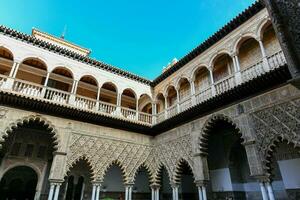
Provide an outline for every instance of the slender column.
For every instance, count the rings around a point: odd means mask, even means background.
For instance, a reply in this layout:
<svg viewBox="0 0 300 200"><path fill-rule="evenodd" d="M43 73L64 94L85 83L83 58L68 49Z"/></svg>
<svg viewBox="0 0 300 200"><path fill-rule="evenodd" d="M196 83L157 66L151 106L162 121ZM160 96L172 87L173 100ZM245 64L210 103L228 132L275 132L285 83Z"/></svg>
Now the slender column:
<svg viewBox="0 0 300 200"><path fill-rule="evenodd" d="M121 116L121 106L122 94L118 93L117 96L117 106L116 110L117 114Z"/></svg>
<svg viewBox="0 0 300 200"><path fill-rule="evenodd" d="M83 200L84 192L85 187L85 183L83 182L81 193L81 197L80 200Z"/></svg>
<svg viewBox="0 0 300 200"><path fill-rule="evenodd" d="M269 199L270 200L275 200L275 199L273 191L272 186L270 182L267 182L265 183L267 188Z"/></svg>
<svg viewBox="0 0 300 200"><path fill-rule="evenodd" d="M139 118L139 110L138 97L136 100L136 120L140 119Z"/></svg>
<svg viewBox="0 0 300 200"><path fill-rule="evenodd" d="M98 187L94 184L93 183L92 194L91 200L95 200L96 187Z"/></svg>
<svg viewBox="0 0 300 200"><path fill-rule="evenodd" d="M17 74L20 64L20 63L15 62L13 66L9 76L13 78L15 78Z"/></svg>
<svg viewBox="0 0 300 200"><path fill-rule="evenodd" d="M178 186L176 188L176 200L179 200L179 197Z"/></svg>
<svg viewBox="0 0 300 200"><path fill-rule="evenodd" d="M49 195L48 196L48 200L53 200L53 196L55 187L55 184L54 183L50 183L51 186L50 187Z"/></svg>
<svg viewBox="0 0 300 200"><path fill-rule="evenodd" d="M155 193L155 200L159 200L159 188L156 188Z"/></svg>
<svg viewBox="0 0 300 200"><path fill-rule="evenodd" d="M54 199L52 200L58 200L58 199L60 188L61 183L57 183L56 186L55 190Z"/></svg>
<svg viewBox="0 0 300 200"><path fill-rule="evenodd" d="M151 188L151 200L156 200L155 196L155 192L156 192L154 188L152 186Z"/></svg>
<svg viewBox="0 0 300 200"><path fill-rule="evenodd" d="M263 43L261 39L258 39L259 44L262 56L263 61L263 65L266 72L267 70L267 73L270 69L270 66L269 65L267 56Z"/></svg>
<svg viewBox="0 0 300 200"><path fill-rule="evenodd" d="M44 86L41 92L41 97L44 98L46 91L46 90L48 83L50 75L50 72L47 72L47 73L44 84L43 86Z"/></svg>
<svg viewBox="0 0 300 200"><path fill-rule="evenodd" d="M207 186L202 186L202 190L203 200L207 200L206 187Z"/></svg>
<svg viewBox="0 0 300 200"><path fill-rule="evenodd" d="M69 104L74 105L75 103L76 96L77 86L78 81L74 80L72 86L70 97L69 102Z"/></svg>
<svg viewBox="0 0 300 200"><path fill-rule="evenodd" d="M168 98L165 96L164 95L165 101L165 119L169 118L168 117Z"/></svg>
<svg viewBox="0 0 300 200"><path fill-rule="evenodd" d="M96 199L94 200L99 200L100 196L100 194L101 184L100 184L96 186Z"/></svg>
<svg viewBox="0 0 300 200"><path fill-rule="evenodd" d="M262 182L258 183L260 184L260 187L262 195L263 200L268 200L268 196L265 186L266 185Z"/></svg>
<svg viewBox="0 0 300 200"><path fill-rule="evenodd" d="M128 196L128 200L132 200L132 188L133 186L131 186L133 185L129 186L128 194L129 192Z"/></svg>
<svg viewBox="0 0 300 200"><path fill-rule="evenodd" d="M242 83L242 80L240 68L239 60L237 55L234 55L233 57L233 61L235 73L235 81L237 85Z"/></svg>
<svg viewBox="0 0 300 200"><path fill-rule="evenodd" d="M203 186L198 186L198 192L199 200L203 200L202 187Z"/></svg>
<svg viewBox="0 0 300 200"><path fill-rule="evenodd" d="M178 185L174 185L172 186L173 192L173 200L178 200Z"/></svg>
<svg viewBox="0 0 300 200"><path fill-rule="evenodd" d="M157 120L157 102L153 102L155 103L152 103L152 124L156 124Z"/></svg>
<svg viewBox="0 0 300 200"><path fill-rule="evenodd" d="M14 63L12 67L8 78L3 87L3 89L11 90L13 87L14 79L17 73L14 72L17 71L20 65L18 62L14 62Z"/></svg>
<svg viewBox="0 0 300 200"><path fill-rule="evenodd" d="M99 111L99 105L100 95L101 87L98 86L97 94L96 103L96 108L95 106L96 111Z"/></svg>
<svg viewBox="0 0 300 200"><path fill-rule="evenodd" d="M192 105L195 105L196 104L195 89L195 84L193 79L190 83L191 91L191 101Z"/></svg>
<svg viewBox="0 0 300 200"><path fill-rule="evenodd" d="M129 200L128 197L128 187L126 185L125 190L125 200Z"/></svg>
<svg viewBox="0 0 300 200"><path fill-rule="evenodd" d="M177 113L180 113L180 96L179 89L176 89L177 101Z"/></svg>
<svg viewBox="0 0 300 200"><path fill-rule="evenodd" d="M212 66L211 68L210 66L211 70L209 70L211 83L211 88L212 96L215 96L216 94L216 88L215 88L213 75Z"/></svg>

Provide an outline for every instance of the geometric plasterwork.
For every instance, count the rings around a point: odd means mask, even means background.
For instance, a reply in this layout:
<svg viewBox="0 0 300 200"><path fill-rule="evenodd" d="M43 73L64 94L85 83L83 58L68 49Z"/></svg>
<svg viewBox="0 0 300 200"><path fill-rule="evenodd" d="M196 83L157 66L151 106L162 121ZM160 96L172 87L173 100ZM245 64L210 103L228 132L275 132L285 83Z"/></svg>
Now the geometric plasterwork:
<svg viewBox="0 0 300 200"><path fill-rule="evenodd" d="M158 175L162 165L165 166L169 174L172 178L171 180L176 181L177 174L179 170L178 167L181 161L184 160L192 167L191 148L191 143L189 135L170 141L156 144L151 146L132 143L129 142L89 136L85 135L75 134L73 132L69 145L69 150L67 154L67 168L65 175L76 162L81 159L85 159L90 166L92 173L93 180L102 182L107 171L112 164L116 164L121 168L125 184L133 184L136 175L140 167L144 167L147 169L151 183L158 183Z"/></svg>
<svg viewBox="0 0 300 200"><path fill-rule="evenodd" d="M256 134L255 134L258 152L261 152L264 165L265 169L269 170L268 164L270 161L275 146L276 148L276 142L281 142L279 141L285 140L289 143L293 144L295 147L300 146L300 99L292 101L287 102L264 109L250 114Z"/></svg>

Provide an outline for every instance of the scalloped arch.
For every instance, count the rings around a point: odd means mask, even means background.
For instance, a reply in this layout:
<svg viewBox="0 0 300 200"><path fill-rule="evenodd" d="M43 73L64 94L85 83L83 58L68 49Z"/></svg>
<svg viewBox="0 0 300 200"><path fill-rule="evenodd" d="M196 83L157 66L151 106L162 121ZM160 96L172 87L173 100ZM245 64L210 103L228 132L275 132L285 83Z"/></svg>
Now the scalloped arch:
<svg viewBox="0 0 300 200"><path fill-rule="evenodd" d="M135 182L137 176L140 169L145 168L147 172L149 179L150 184L155 182L154 178L154 174L151 170L151 169L145 162L143 163L136 169L134 173L133 182Z"/></svg>
<svg viewBox="0 0 300 200"><path fill-rule="evenodd" d="M95 171L91 162L89 158L85 155L82 155L80 156L74 160L73 161L73 162L68 165L66 170L64 174L64 177L68 176L67 175L76 164L82 160L83 161L86 163L90 171L91 177L93 179L95 179Z"/></svg>
<svg viewBox="0 0 300 200"><path fill-rule="evenodd" d="M0 139L0 148L2 147L2 143L6 140L5 139L14 131L12 130L22 126L24 123L28 123L30 121L35 121L41 123L46 126L47 126L47 128L53 136L54 140L54 143L53 141L55 151L57 151L60 146L60 141L59 137L58 132L55 127L50 121L43 117L39 115L30 115L17 120L9 124L8 127L6 127Z"/></svg>
<svg viewBox="0 0 300 200"><path fill-rule="evenodd" d="M180 183L181 176L180 172L181 174L182 167L184 164L188 164L187 165L190 169L192 171L193 177L194 179L194 170L190 162L183 158L181 158L176 161L175 170L173 174L173 177L172 178L175 183Z"/></svg>
<svg viewBox="0 0 300 200"><path fill-rule="evenodd" d="M204 155L208 155L207 154L208 138L210 133L210 130L213 128L217 121L224 121L228 123L234 127L234 128L243 140L244 140L241 130L238 126L236 122L235 122L229 117L223 114L215 114L217 115L212 115L209 119L208 118L204 124L203 128L201 129L201 133L199 139L199 145L200 153Z"/></svg>
<svg viewBox="0 0 300 200"><path fill-rule="evenodd" d="M126 170L123 164L118 160L115 160L111 162L106 165L98 176L97 179L98 179L102 182L104 181L105 175L106 175L108 170L114 165L118 166L120 168L122 175L122 177L124 184L128 183L129 178L128 177L128 173L127 175Z"/></svg>

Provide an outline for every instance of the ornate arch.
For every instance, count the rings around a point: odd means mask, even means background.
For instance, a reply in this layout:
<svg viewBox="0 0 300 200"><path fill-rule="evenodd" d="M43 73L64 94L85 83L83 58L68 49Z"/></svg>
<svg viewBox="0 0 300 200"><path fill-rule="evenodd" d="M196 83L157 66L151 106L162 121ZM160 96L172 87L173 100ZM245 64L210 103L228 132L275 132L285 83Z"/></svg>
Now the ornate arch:
<svg viewBox="0 0 300 200"><path fill-rule="evenodd" d="M90 160L86 155L82 155L80 156L74 160L69 164L67 164L67 166L64 176L65 178L67 175L71 170L71 168L73 168L78 162L82 160L83 161L85 162L90 170L91 178L94 179L95 177L95 171L91 161Z"/></svg>
<svg viewBox="0 0 300 200"><path fill-rule="evenodd" d="M54 143L53 141L55 151L57 151L60 146L60 141L57 129L55 127L52 123L45 118L39 115L30 115L17 120L9 124L2 133L0 139L0 149L2 146L2 144L9 135L10 134L12 133L14 129L16 129L20 127L25 123L29 123L31 121L40 123L47 127L47 128L53 136L54 140Z"/></svg>
<svg viewBox="0 0 300 200"><path fill-rule="evenodd" d="M101 182L105 181L104 180L104 178L108 170L114 165L118 166L120 169L122 174L122 178L124 183L125 184L129 182L128 173L127 173L125 168L123 164L118 160L115 160L109 163L101 170L99 174L98 173L96 178Z"/></svg>
<svg viewBox="0 0 300 200"><path fill-rule="evenodd" d="M161 181L162 172L163 168L165 168L169 179L169 182L172 183L172 177L170 169L166 166L168 165L161 162L158 164L158 168L156 170L154 175L154 179L153 184L155 184L159 185Z"/></svg>
<svg viewBox="0 0 300 200"><path fill-rule="evenodd" d="M234 43L233 49L233 53L234 52L238 53L240 48L245 41L249 39L253 39L258 42L257 40L257 36L254 34L250 32L249 33L245 33L241 36L238 37Z"/></svg>
<svg viewBox="0 0 300 200"><path fill-rule="evenodd" d="M213 129L216 123L216 122L221 121L227 122L228 124L232 125L242 139L244 140L241 130L238 126L236 122L235 122L229 117L223 114L215 114L217 115L212 115L204 124L203 128L202 128L199 140L199 146L200 154L205 155L207 155L208 145L208 141L211 130Z"/></svg>
<svg viewBox="0 0 300 200"><path fill-rule="evenodd" d="M152 171L150 166L148 166L145 162L143 163L136 169L134 173L133 182L135 182L137 176L140 169L145 168L148 174L149 178L150 185L151 184L155 182L154 174L153 171Z"/></svg>
<svg viewBox="0 0 300 200"><path fill-rule="evenodd" d="M181 180L180 179L181 177L182 165L187 164L187 165L190 169L192 172L194 178L194 170L190 162L183 158L179 158L181 159L178 159L176 163L174 173L173 171L173 176L172 178L174 183L180 183Z"/></svg>

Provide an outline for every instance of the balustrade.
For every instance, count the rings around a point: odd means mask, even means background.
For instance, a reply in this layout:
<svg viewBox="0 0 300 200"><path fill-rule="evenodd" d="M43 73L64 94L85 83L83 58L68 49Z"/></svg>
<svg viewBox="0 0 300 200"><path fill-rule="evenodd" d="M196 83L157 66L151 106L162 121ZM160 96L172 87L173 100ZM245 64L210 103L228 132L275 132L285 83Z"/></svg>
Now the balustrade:
<svg viewBox="0 0 300 200"><path fill-rule="evenodd" d="M12 79L11 85L6 83L10 80L7 76L0 74L0 90L7 90L11 88L12 91L18 93L28 96L45 99L49 101L65 104L72 104L74 107L86 110L92 110L96 112L99 112L114 116L123 117L130 120L136 120L148 124L154 124L153 115L141 112L131 109L122 107L118 109L116 105L100 101L86 97L76 95L75 101L70 102L71 93L33 83L24 80ZM266 72L263 61L259 61L258 63L241 71L242 84L243 83L260 76ZM231 75L215 83L216 95L223 93L235 87L235 78ZM280 51L268 57L268 64L271 70L275 69L286 64L286 60L282 51ZM166 119L174 116L178 114L178 105L175 104L165 110L168 113L163 112L156 114L156 123L160 123ZM211 98L212 96L212 91L211 87L208 87L195 93L195 103L199 104ZM186 96L181 94L182 99L179 103L179 110L182 112L186 110L192 106L192 99L190 95Z"/></svg>

